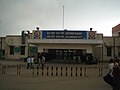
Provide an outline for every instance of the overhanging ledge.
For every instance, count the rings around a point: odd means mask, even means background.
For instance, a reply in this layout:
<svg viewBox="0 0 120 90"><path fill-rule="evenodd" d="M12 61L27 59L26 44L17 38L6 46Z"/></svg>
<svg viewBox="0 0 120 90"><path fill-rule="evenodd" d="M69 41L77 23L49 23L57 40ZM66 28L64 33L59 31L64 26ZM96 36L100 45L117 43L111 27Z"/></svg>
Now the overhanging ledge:
<svg viewBox="0 0 120 90"><path fill-rule="evenodd" d="M28 43L35 44L47 44L47 43L51 44L49 43L54 44L94 44L98 45L99 44L103 44L103 40L99 40L87 39L88 40L84 39L28 39Z"/></svg>

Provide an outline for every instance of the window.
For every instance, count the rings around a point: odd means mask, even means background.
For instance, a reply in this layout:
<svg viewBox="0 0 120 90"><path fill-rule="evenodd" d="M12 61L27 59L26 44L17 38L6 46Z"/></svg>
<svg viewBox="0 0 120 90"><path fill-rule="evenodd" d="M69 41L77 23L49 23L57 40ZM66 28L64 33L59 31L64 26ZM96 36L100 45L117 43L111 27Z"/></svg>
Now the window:
<svg viewBox="0 0 120 90"><path fill-rule="evenodd" d="M21 55L25 55L25 46L21 46Z"/></svg>
<svg viewBox="0 0 120 90"><path fill-rule="evenodd" d="M14 55L14 46L10 46L10 55Z"/></svg>
<svg viewBox="0 0 120 90"><path fill-rule="evenodd" d="M112 56L112 48L111 47L107 47L107 56Z"/></svg>

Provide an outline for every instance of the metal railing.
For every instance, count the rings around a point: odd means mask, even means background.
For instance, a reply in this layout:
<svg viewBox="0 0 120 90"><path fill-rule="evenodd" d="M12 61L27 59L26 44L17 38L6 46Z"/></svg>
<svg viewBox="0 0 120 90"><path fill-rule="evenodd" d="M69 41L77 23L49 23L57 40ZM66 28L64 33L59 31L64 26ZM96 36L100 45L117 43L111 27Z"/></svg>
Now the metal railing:
<svg viewBox="0 0 120 90"><path fill-rule="evenodd" d="M0 65L0 74L3 75L19 75L23 76L25 75L40 76L63 76L78 77L100 77L104 76L107 72L107 67L103 66L92 66L92 65L88 67L89 66L83 66L85 67L79 66L46 66L42 68L41 66L36 66L30 67L28 70L26 65Z"/></svg>

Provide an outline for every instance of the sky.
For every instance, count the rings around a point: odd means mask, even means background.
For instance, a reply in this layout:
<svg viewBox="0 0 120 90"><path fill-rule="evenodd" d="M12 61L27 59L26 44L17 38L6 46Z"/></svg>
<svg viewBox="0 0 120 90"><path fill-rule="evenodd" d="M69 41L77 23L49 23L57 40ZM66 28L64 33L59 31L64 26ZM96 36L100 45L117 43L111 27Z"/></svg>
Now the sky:
<svg viewBox="0 0 120 90"><path fill-rule="evenodd" d="M83 31L88 30L91 28L98 33L102 33L105 36L111 36L112 34L112 27L116 26L116 25L120 24L120 0L0 0L0 37L8 35L20 35L22 30L30 30L30 32L38 27L41 29L39 30L44 30L48 29L53 30L53 29L58 30L68 29L69 30L79 30ZM64 6L64 21L63 18L63 4ZM64 29L63 26L63 20L64 22Z"/></svg>

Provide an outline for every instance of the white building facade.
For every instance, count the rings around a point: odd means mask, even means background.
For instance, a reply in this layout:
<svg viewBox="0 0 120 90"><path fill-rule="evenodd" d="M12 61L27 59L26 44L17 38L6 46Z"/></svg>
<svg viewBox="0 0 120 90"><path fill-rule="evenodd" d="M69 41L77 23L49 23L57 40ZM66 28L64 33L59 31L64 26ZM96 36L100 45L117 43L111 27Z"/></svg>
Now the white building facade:
<svg viewBox="0 0 120 90"><path fill-rule="evenodd" d="M47 58L47 59L52 60L52 59L57 60L64 60L68 59L73 60L75 55L82 55L82 56L90 54L94 56L92 57L97 57L98 60L103 61L107 61L112 58L117 57L119 58L120 56L120 42L119 33L120 29L116 30L115 31L113 27L113 36L109 37L104 37L103 34L96 33L98 32L96 31L92 31L92 29L83 31L79 30L39 30L39 28L36 29L38 30L33 30L30 34L30 31L22 31L22 34L20 35L8 35L5 37L1 39L2 40L0 44L1 48L1 52L4 54L0 54L2 56L3 55L5 59L21 59L26 58L30 55L34 55L36 56L39 51L39 53L43 52L46 54Z"/></svg>

